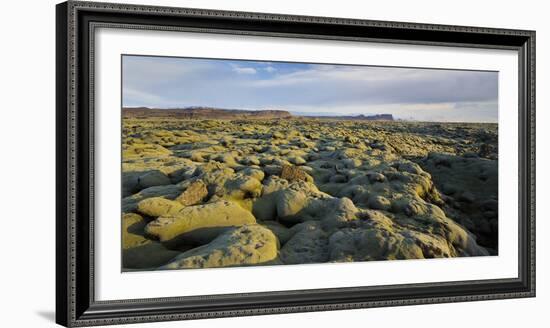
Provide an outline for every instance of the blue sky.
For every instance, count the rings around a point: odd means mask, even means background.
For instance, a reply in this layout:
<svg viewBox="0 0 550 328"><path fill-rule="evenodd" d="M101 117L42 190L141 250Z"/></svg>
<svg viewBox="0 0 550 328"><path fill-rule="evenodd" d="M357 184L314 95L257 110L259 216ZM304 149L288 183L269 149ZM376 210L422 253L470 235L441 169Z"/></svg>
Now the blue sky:
<svg viewBox="0 0 550 328"><path fill-rule="evenodd" d="M123 107L174 108L192 106L208 106L222 108L259 110L264 109L278 109L310 114L328 113L345 115L390 113L398 118L428 121L498 122L498 72L424 69L342 65L206 59L136 56L123 56Z"/></svg>

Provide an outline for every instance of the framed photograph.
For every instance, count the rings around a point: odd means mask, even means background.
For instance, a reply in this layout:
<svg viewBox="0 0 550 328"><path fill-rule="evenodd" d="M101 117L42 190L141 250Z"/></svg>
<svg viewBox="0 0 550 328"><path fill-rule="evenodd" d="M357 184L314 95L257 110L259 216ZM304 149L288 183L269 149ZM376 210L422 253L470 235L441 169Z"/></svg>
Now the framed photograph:
<svg viewBox="0 0 550 328"><path fill-rule="evenodd" d="M82 326L360 308L527 297L535 297L535 31L193 9L72 1L57 5L57 190L57 292L56 321L63 326Z"/></svg>

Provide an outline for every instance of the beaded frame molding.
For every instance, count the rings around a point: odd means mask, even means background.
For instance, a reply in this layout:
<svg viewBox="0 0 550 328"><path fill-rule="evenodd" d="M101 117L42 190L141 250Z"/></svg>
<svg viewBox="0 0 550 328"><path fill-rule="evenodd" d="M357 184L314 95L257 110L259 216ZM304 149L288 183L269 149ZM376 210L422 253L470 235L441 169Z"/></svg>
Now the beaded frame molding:
<svg viewBox="0 0 550 328"><path fill-rule="evenodd" d="M164 7L78 1L69 1L57 5L56 43L56 176L56 323L70 327L221 317L331 310L528 297L535 297L535 31L348 19ZM200 32L336 40L497 49L517 50L519 61L519 192L518 196L519 246L518 278L496 279L380 286L363 286L340 288L144 299L132 299L109 301L97 301L94 297L94 135L94 74L94 35L97 27L110 28Z"/></svg>

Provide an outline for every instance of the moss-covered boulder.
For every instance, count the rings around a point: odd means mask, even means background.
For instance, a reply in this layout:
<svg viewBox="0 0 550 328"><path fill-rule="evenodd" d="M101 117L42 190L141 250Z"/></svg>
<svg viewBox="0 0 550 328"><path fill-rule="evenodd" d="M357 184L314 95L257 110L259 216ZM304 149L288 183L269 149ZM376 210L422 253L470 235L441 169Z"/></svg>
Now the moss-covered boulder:
<svg viewBox="0 0 550 328"><path fill-rule="evenodd" d="M137 211L138 205L139 202L147 198L160 197L167 199L172 200L182 193L183 188L177 185L166 185L162 186L156 186L144 189L137 193L123 198L122 201L122 211L128 213Z"/></svg>
<svg viewBox="0 0 550 328"><path fill-rule="evenodd" d="M182 252L168 249L158 242L152 241L148 241L147 243L134 247L123 250L122 257L122 262L123 270L127 269L134 270L148 270L155 269L170 262L174 258Z"/></svg>
<svg viewBox="0 0 550 328"><path fill-rule="evenodd" d="M203 243L216 236L229 227L255 223L256 221L252 214L235 203L226 200L222 200L211 203L180 208L177 212L166 212L167 216L162 216L151 222L146 226L146 233L157 238L162 242L175 243ZM168 206L161 206L162 210Z"/></svg>
<svg viewBox="0 0 550 328"><path fill-rule="evenodd" d="M278 252L278 239L272 231L259 225L244 225L244 226L232 229L222 234L208 244L188 251L181 254L175 258L169 263L159 269L209 268L254 265L267 263L276 259Z"/></svg>
<svg viewBox="0 0 550 328"><path fill-rule="evenodd" d="M122 217L122 263L123 269L130 269L134 270L141 269L153 269L165 264L181 252L169 250L158 242L149 239L144 236L144 231L147 221L140 215L133 213L124 213Z"/></svg>
<svg viewBox="0 0 550 328"><path fill-rule="evenodd" d="M165 157L170 155L171 151L158 144L144 143L134 143L130 144L123 144L123 148L122 155L125 160L131 159L146 158Z"/></svg>
<svg viewBox="0 0 550 328"><path fill-rule="evenodd" d="M176 201L166 199L162 197L151 197L143 200L139 202L137 207L138 211L144 214L150 216L155 217L166 216L164 217L178 216L181 210L186 207L180 203Z"/></svg>
<svg viewBox="0 0 550 328"><path fill-rule="evenodd" d="M321 224L316 221L309 221L297 225L292 228L293 235L280 250L280 258L283 263L288 264L317 263L327 262L329 258L328 239L328 233L322 229Z"/></svg>
<svg viewBox="0 0 550 328"><path fill-rule="evenodd" d="M145 244L149 242L149 240L143 236L144 229L147 223L147 221L140 215L133 213L123 213L122 218L122 246L123 250L139 246Z"/></svg>
<svg viewBox="0 0 550 328"><path fill-rule="evenodd" d="M251 198L255 198L260 196L262 191L262 183L257 179L250 176L238 174L234 177L226 181L224 185L225 190L224 194L225 194L232 198L238 199Z"/></svg>

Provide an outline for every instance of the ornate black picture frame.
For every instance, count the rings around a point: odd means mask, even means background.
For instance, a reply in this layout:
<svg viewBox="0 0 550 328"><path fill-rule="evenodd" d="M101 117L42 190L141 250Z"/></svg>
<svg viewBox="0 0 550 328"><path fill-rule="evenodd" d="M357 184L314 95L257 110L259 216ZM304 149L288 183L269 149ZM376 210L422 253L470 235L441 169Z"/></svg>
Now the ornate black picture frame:
<svg viewBox="0 0 550 328"><path fill-rule="evenodd" d="M57 209L56 248L56 322L65 326L83 326L268 314L360 308L527 297L535 297L535 32L531 31L333 18L159 7L135 5L69 1L57 5L56 113L57 133L56 205ZM518 219L519 223L519 277L512 279L496 279L381 286L362 286L339 288L164 298L156 299L128 299L112 301L97 301L94 296L94 149L94 104L92 95L94 55L93 42L95 28L110 26L124 28L252 35L268 37L283 37L373 42L512 50L518 52L519 62L519 195Z"/></svg>

